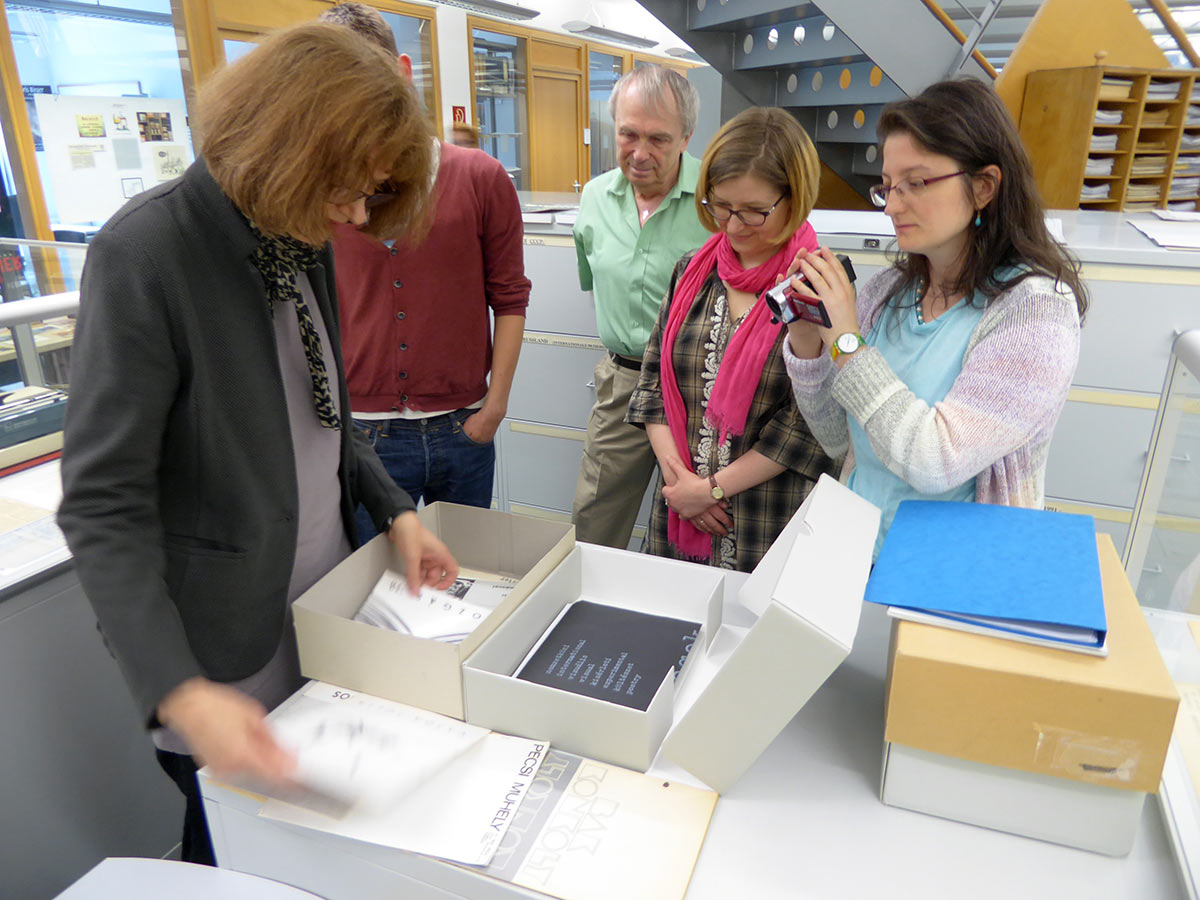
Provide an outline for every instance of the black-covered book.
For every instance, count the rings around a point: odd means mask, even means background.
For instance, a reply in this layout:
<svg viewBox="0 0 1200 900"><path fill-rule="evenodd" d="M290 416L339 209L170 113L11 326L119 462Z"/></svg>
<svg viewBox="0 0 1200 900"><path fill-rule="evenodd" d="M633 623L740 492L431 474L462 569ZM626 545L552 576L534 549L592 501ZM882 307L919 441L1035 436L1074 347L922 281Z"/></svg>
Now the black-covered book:
<svg viewBox="0 0 1200 900"><path fill-rule="evenodd" d="M518 678L645 711L671 668L679 673L699 633L698 623L582 600L571 604L517 673Z"/></svg>

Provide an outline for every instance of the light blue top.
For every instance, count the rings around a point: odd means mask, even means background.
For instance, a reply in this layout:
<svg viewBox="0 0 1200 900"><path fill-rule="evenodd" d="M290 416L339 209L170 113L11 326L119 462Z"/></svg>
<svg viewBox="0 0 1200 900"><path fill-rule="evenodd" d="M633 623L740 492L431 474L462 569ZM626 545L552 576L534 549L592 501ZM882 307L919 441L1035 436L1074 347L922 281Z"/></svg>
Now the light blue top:
<svg viewBox="0 0 1200 900"><path fill-rule="evenodd" d="M903 308L885 310L866 337L867 344L877 348L900 381L918 398L931 406L944 399L961 371L963 358L969 341L984 312L984 298L978 292L970 302L960 301L932 322L918 323L913 303L915 296L911 291L898 298ZM973 477L957 487L937 495L921 494L881 463L861 425L852 415L848 420L855 465L847 483L850 488L882 510L882 520L874 551L876 558L900 502L905 499L974 501L977 480Z"/></svg>

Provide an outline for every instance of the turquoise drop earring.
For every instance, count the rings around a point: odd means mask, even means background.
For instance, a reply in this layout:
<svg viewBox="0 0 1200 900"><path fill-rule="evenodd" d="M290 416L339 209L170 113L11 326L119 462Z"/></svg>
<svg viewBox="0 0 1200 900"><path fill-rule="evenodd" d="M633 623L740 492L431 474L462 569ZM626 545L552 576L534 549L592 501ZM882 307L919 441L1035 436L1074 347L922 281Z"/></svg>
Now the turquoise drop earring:
<svg viewBox="0 0 1200 900"><path fill-rule="evenodd" d="M974 220L974 225L976 228L980 227L982 223L981 218L981 212L978 210L976 216Z"/></svg>

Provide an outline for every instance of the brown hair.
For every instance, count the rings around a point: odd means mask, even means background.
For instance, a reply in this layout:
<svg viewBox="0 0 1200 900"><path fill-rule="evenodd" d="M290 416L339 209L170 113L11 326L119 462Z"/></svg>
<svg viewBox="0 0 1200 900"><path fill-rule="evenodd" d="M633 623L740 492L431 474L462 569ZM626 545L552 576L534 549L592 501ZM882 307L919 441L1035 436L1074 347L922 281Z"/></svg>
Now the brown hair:
<svg viewBox="0 0 1200 900"><path fill-rule="evenodd" d="M790 201L790 218L780 233L779 243L784 243L801 227L811 212L819 192L820 166L814 145L805 130L792 115L778 108L751 107L726 122L712 139L702 159L695 197L700 222L712 233L722 230L701 201L706 198L713 187L728 179L752 175L773 186Z"/></svg>
<svg viewBox="0 0 1200 900"><path fill-rule="evenodd" d="M248 54L213 75L200 91L196 121L200 150L216 182L242 212L264 233L288 235L312 244L322 244L332 236L324 205L336 192L370 190L376 169L390 173L381 190L397 195L395 199L372 209L365 231L382 238L396 237L406 229L414 239L426 230L431 167L432 133L413 88L399 73L395 59L343 26L311 22L276 31Z"/></svg>
<svg viewBox="0 0 1200 900"><path fill-rule="evenodd" d="M380 12L371 7L353 0L347 0L326 10L319 15L317 21L345 26L349 28L394 56L399 56L394 34Z"/></svg>
<svg viewBox="0 0 1200 900"><path fill-rule="evenodd" d="M948 157L970 175L988 177L982 170L991 164L999 168L1001 175L993 201L980 212L980 226L974 227L955 283L941 286L944 291L972 296L978 290L989 302L1032 274L1043 274L1073 291L1081 322L1088 306L1088 292L1081 278L1079 264L1049 234L1031 164L1007 109L989 84L967 77L935 83L916 96L891 103L883 111L876 130L881 144L893 133L906 133L926 151ZM889 297L892 302L929 277L928 260L921 254L907 254L893 264L903 274ZM970 192L970 182L964 179L963 189Z"/></svg>

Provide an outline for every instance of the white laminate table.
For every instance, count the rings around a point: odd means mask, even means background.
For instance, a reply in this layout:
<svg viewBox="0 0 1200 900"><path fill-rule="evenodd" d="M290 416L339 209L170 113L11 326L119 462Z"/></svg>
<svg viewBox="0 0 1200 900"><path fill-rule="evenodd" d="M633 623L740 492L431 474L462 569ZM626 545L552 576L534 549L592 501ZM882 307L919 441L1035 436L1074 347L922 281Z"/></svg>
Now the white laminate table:
<svg viewBox="0 0 1200 900"><path fill-rule="evenodd" d="M1088 898L1092 900L1183 900L1184 895L1154 799L1148 801L1135 847L1127 858L1112 858L883 806L878 799L883 729L883 690L889 621L882 609L867 604L852 655L734 787L718 803L686 900L789 898ZM215 846L222 865L288 882L333 900L381 900L401 896L408 900L503 900L541 896L434 860L275 823L256 816L258 801L217 787L210 814ZM651 772L678 779L678 772L660 764Z"/></svg>

